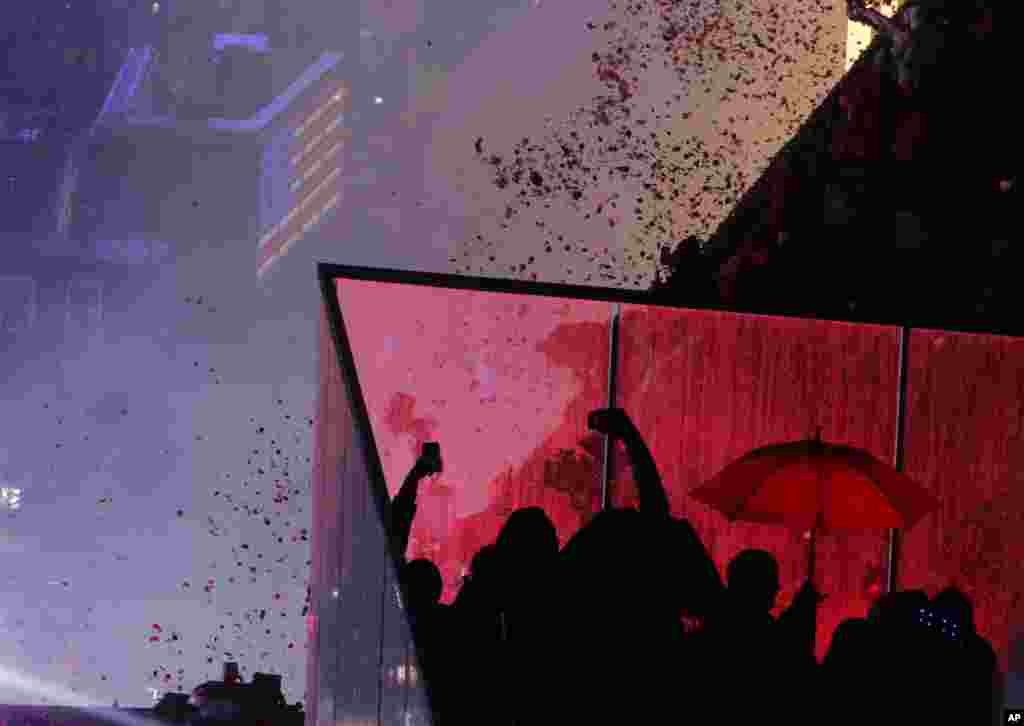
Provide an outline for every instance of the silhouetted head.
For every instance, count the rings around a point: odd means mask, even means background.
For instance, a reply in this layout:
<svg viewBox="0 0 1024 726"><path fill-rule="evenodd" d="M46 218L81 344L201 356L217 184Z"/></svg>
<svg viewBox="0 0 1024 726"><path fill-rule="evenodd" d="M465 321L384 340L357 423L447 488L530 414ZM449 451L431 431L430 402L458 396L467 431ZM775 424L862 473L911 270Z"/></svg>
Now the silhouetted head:
<svg viewBox="0 0 1024 726"><path fill-rule="evenodd" d="M402 572L403 579L410 602L410 608L414 611L422 611L438 604L443 590L443 580L440 572L436 565L428 559L420 558L406 564Z"/></svg>
<svg viewBox="0 0 1024 726"><path fill-rule="evenodd" d="M500 554L496 545L490 544L482 547L474 556L470 565L469 573L464 582L464 587L468 587L475 597L481 597L485 600L490 600L498 594L498 590L502 576Z"/></svg>
<svg viewBox="0 0 1024 726"><path fill-rule="evenodd" d="M470 566L470 576L473 580L492 578L496 576L499 568L498 551L496 544L482 546L473 557Z"/></svg>
<svg viewBox="0 0 1024 726"><path fill-rule="evenodd" d="M862 667L867 667L874 652L871 636L875 633L873 626L866 618L848 618L840 623L833 634L830 646L823 663L826 667L858 670Z"/></svg>
<svg viewBox="0 0 1024 726"><path fill-rule="evenodd" d="M960 624L964 632L969 633L974 632L975 627L973 613L973 603L967 595L956 587L948 587L935 596L930 603L933 609L951 614Z"/></svg>
<svg viewBox="0 0 1024 726"><path fill-rule="evenodd" d="M869 613L868 619L885 627L894 626L899 627L910 626L917 622L919 609L928 607L929 601L926 593L921 590L908 590L895 592L885 593L876 600Z"/></svg>
<svg viewBox="0 0 1024 726"><path fill-rule="evenodd" d="M913 91L930 90L942 91L944 82L977 53L976 45L988 36L981 29L992 24L995 18L989 3L959 0L909 0L896 15L896 20L910 31L908 41L894 50L896 76L902 85Z"/></svg>
<svg viewBox="0 0 1024 726"><path fill-rule="evenodd" d="M780 589L778 564L776 558L768 551L757 549L748 549L741 552L732 559L727 568L727 582L730 599L743 608L766 612L773 609Z"/></svg>
<svg viewBox="0 0 1024 726"><path fill-rule="evenodd" d="M596 620L616 631L635 638L637 625L648 626L663 622L672 615L673 604L671 594L674 573L666 567L669 559L651 521L638 511L630 509L611 509L600 512L571 538L562 551L560 558L558 586L573 605L566 607L576 624Z"/></svg>
<svg viewBox="0 0 1024 726"><path fill-rule="evenodd" d="M552 563L558 555L559 545L556 529L544 510L539 507L526 507L514 511L504 525L497 539L496 545L503 559L510 561L513 566L520 564L526 566L546 566Z"/></svg>

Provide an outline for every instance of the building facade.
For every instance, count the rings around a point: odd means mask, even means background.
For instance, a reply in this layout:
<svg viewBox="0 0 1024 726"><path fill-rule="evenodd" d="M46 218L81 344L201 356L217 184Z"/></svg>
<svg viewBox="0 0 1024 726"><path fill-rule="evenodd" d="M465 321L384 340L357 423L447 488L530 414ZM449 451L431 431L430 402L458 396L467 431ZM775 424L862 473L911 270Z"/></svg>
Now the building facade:
<svg viewBox="0 0 1024 726"><path fill-rule="evenodd" d="M342 176L348 132L345 117L349 96L348 85L329 70L314 80L292 101L280 120L269 131L263 154L260 193L260 226L258 274L262 278L296 244L319 227L339 204L342 193Z"/></svg>

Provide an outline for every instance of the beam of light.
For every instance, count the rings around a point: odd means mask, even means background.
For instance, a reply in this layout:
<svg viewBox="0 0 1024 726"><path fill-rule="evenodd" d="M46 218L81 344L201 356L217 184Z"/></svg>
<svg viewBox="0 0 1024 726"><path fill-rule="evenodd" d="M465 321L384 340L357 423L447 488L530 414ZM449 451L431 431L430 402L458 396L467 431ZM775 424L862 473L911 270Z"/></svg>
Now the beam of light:
<svg viewBox="0 0 1024 726"><path fill-rule="evenodd" d="M61 685L48 682L0 664L0 683L19 691L48 699L65 707L75 708L119 726L152 726L153 721L126 711L116 710L109 707L98 707L94 705L103 701L99 698L74 692Z"/></svg>

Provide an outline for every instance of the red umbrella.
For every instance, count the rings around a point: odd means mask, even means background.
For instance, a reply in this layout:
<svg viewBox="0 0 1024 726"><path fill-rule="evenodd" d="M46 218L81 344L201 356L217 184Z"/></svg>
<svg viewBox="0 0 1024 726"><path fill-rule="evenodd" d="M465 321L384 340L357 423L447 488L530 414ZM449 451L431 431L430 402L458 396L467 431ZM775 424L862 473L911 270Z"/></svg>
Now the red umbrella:
<svg viewBox="0 0 1024 726"><path fill-rule="evenodd" d="M819 532L839 530L907 529L939 505L937 500L903 473L856 448L822 442L819 429L815 439L766 446L753 450L728 466L708 482L690 493L692 497L720 511L731 521L735 520L785 525L804 531L811 530L807 578L813 578L815 534Z"/></svg>

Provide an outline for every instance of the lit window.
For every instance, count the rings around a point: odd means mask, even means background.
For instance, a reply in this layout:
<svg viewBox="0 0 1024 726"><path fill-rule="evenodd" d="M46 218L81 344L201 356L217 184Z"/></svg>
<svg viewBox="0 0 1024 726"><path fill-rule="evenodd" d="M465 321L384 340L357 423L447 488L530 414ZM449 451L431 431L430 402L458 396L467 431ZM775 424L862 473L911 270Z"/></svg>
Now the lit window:
<svg viewBox="0 0 1024 726"><path fill-rule="evenodd" d="M21 498L22 490L17 488L7 487L0 487L0 505L4 506L12 511L17 511L21 506Z"/></svg>
<svg viewBox="0 0 1024 726"><path fill-rule="evenodd" d="M280 222L274 225L261 237L259 245L261 247L265 245L277 232L280 226Z"/></svg>
<svg viewBox="0 0 1024 726"><path fill-rule="evenodd" d="M302 124L295 130L294 134L296 138L300 137L310 125L314 123L326 113L327 109L343 99L344 90L332 97L325 103L304 120Z"/></svg>
<svg viewBox="0 0 1024 726"><path fill-rule="evenodd" d="M274 235L283 229L308 207L311 202L322 189L338 177L342 171L338 168L336 168L323 180L294 208L267 234L261 242L261 246L265 245ZM336 199L332 201L336 203Z"/></svg>
<svg viewBox="0 0 1024 726"><path fill-rule="evenodd" d="M279 258L285 255L290 249L299 239L299 235L293 235L286 243L278 254L275 259Z"/></svg>
<svg viewBox="0 0 1024 726"><path fill-rule="evenodd" d="M328 160L340 150L342 145L340 142L335 144L319 159L312 165L307 170L301 177L294 180L290 186L291 191L297 191L299 187L306 182L313 176L323 167L324 161Z"/></svg>
<svg viewBox="0 0 1024 726"><path fill-rule="evenodd" d="M340 195L341 194L337 193L331 197L331 198L324 206L321 213L324 214L335 207L340 199Z"/></svg>

